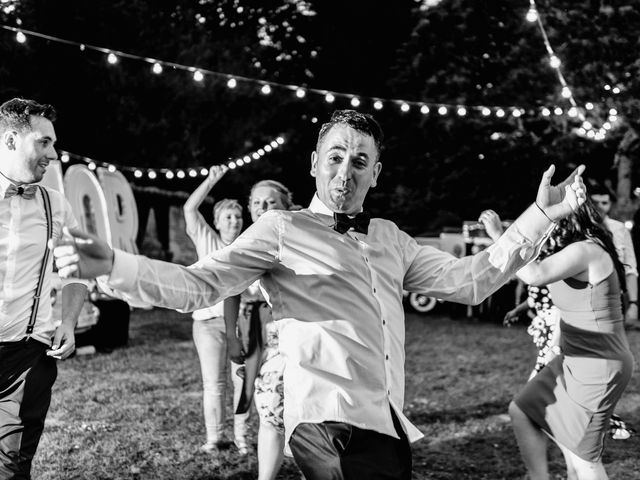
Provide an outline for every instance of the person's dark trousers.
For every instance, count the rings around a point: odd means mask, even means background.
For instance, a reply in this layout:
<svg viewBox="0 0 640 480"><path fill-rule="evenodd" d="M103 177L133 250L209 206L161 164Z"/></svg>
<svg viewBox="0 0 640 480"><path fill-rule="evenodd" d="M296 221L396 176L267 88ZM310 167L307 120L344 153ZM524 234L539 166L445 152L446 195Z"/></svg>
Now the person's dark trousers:
<svg viewBox="0 0 640 480"><path fill-rule="evenodd" d="M401 438L397 440L393 437L340 422L302 423L297 426L290 439L289 445L298 466L307 480L411 480L412 458L410 445L396 415L392 412L395 429Z"/></svg>
<svg viewBox="0 0 640 480"><path fill-rule="evenodd" d="M51 389L57 375L56 361L46 355L47 346L32 339L27 341L4 343L0 343L0 480L15 479L30 479L31 466L44 426L45 417L51 400Z"/></svg>

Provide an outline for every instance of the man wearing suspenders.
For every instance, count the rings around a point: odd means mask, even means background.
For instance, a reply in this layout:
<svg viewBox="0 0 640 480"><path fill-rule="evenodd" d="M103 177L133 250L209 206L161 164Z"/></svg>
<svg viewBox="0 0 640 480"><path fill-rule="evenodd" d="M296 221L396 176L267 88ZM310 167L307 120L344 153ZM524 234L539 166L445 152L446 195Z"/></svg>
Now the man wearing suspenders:
<svg viewBox="0 0 640 480"><path fill-rule="evenodd" d="M56 359L65 359L73 352L75 345L74 330L86 293L86 284L64 282L62 293L62 323L56 328L52 313L50 297L53 269L48 240L61 238L63 226L77 225L68 202L61 193L34 184L42 179L49 162L58 158L54 146L56 139L54 128L55 110L50 106L23 99L13 99L0 105L0 479L30 479L31 465L43 428L51 397L51 388L57 376Z"/></svg>

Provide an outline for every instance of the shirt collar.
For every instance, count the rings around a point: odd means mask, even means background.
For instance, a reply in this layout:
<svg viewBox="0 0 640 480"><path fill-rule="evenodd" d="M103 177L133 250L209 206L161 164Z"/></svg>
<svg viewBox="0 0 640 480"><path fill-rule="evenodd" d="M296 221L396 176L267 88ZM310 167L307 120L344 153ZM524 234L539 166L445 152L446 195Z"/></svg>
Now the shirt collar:
<svg viewBox="0 0 640 480"><path fill-rule="evenodd" d="M326 215L333 217L334 213L331 209L324 204L319 198L316 192L308 208L312 212L316 214ZM359 212L363 211L362 206Z"/></svg>

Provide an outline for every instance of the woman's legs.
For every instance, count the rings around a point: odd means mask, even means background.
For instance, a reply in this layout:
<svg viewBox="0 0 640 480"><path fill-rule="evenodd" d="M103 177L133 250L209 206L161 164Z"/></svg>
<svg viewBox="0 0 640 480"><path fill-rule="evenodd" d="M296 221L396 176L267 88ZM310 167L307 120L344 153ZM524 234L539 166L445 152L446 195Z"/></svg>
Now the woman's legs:
<svg viewBox="0 0 640 480"><path fill-rule="evenodd" d="M547 437L512 400L509 406L509 413L511 417L514 430L521 454L529 475L530 480L549 480L547 453Z"/></svg>
<svg viewBox="0 0 640 480"><path fill-rule="evenodd" d="M581 458L563 446L558 444L564 456L567 463L568 480L607 480L608 477L601 461L593 462L588 461Z"/></svg>
<svg viewBox="0 0 640 480"><path fill-rule="evenodd" d="M249 416L249 410L246 413L234 415L234 442L240 454L245 456L249 451L246 437L247 429L247 423ZM231 373L233 388L233 395L234 399L233 404L235 409L238 404L242 391L244 374L238 374L239 370L244 368L244 366L231 361Z"/></svg>
<svg viewBox="0 0 640 480"><path fill-rule="evenodd" d="M260 422L258 434L258 457L259 473L258 480L274 480L283 462L284 437L283 433L270 424Z"/></svg>
<svg viewBox="0 0 640 480"><path fill-rule="evenodd" d="M224 321L222 316L210 319L193 321L193 338L199 358L203 383L203 405L207 442L203 448L210 451L222 438L225 415L224 402L226 386L226 339Z"/></svg>

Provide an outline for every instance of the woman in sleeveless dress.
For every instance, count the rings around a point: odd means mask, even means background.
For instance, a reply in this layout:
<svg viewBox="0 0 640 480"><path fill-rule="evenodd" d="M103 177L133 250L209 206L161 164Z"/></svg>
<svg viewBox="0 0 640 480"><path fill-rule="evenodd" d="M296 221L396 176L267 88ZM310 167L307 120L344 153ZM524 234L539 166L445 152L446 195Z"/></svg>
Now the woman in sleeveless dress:
<svg viewBox="0 0 640 480"><path fill-rule="evenodd" d="M601 458L606 434L613 411L632 375L633 360L624 330L621 295L625 287L623 267L618 258L610 235L601 225L601 218L588 200L571 216L560 222L551 236L552 254L538 263L533 262L519 271L518 276L529 285L548 285L552 297L561 314L559 346L554 348L555 357L517 394L509 408L517 440L531 480L548 479L547 438L553 439L563 452L567 464L568 480L607 479Z"/></svg>

